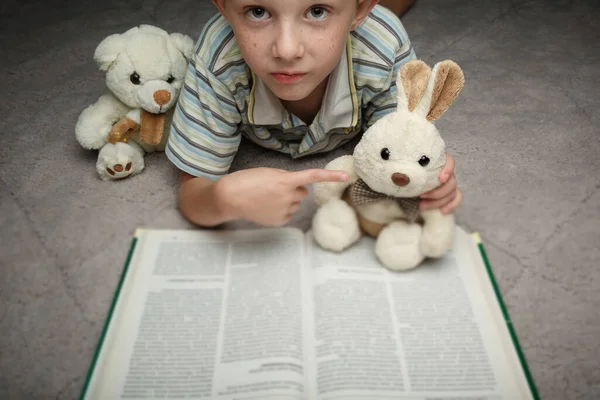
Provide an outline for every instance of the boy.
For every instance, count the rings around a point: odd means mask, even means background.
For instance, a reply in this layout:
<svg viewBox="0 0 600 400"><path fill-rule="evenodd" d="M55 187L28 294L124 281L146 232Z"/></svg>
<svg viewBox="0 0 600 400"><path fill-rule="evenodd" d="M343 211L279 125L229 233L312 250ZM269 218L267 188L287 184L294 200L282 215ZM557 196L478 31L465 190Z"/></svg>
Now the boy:
<svg viewBox="0 0 600 400"><path fill-rule="evenodd" d="M291 172L267 168L256 168L228 173L242 134L259 145L286 153L295 158L330 150L360 134L386 113L394 110L396 103L395 77L400 65L416 56L399 19L390 11L378 5L375 0L213 0L220 13L207 23L196 46L174 116L166 152L168 157L182 172L179 191L179 208L183 216L198 226L215 226L231 220L244 219L265 226L281 226L289 221L307 194L306 185L321 181L343 181L349 179L345 172L320 169ZM428 194L422 205L422 209L440 207L444 213L452 211L460 204L462 196L456 187L453 158L448 156L449 161L440 175L441 186Z"/></svg>

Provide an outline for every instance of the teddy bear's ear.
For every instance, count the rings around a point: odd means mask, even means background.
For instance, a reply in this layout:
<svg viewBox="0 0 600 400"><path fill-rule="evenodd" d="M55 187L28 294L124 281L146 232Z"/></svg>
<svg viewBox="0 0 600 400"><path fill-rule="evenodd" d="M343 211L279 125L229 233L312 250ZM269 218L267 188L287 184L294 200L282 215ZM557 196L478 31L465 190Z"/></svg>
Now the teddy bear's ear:
<svg viewBox="0 0 600 400"><path fill-rule="evenodd" d="M125 41L121 34L112 34L103 39L97 47L94 55L94 59L97 63L101 71L107 71L115 60L116 60L120 52L122 52L125 46Z"/></svg>
<svg viewBox="0 0 600 400"><path fill-rule="evenodd" d="M433 121L439 118L450 106L454 101L464 86L464 74L461 68L454 62L450 60L446 60L436 64L433 69L427 87L425 94L415 110L415 112L423 116L429 121Z"/></svg>
<svg viewBox="0 0 600 400"><path fill-rule="evenodd" d="M431 73L431 68L421 60L412 60L402 65L398 74L396 82L398 97L398 108L413 112L422 98L427 88Z"/></svg>
<svg viewBox="0 0 600 400"><path fill-rule="evenodd" d="M194 43L192 39L188 36L180 33L170 33L170 39L174 46L183 54L185 58L189 61L192 56L193 52Z"/></svg>

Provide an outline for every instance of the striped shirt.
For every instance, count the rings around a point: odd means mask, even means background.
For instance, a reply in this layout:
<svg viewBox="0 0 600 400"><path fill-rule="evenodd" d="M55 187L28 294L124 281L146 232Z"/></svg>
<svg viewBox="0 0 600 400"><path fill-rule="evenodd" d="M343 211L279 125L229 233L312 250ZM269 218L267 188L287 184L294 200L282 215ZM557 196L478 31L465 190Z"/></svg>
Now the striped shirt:
<svg viewBox="0 0 600 400"><path fill-rule="evenodd" d="M206 24L195 47L195 54L189 62L184 84L174 113L166 150L167 157L180 169L194 176L200 176L215 180L228 173L241 140L242 135L261 146L289 154L293 159L334 149L364 131L384 115L395 110L397 102L395 82L398 71L402 64L416 57L409 39L397 16L387 9L377 5L359 27L350 33L340 61L330 76L326 93L320 110L310 125L285 110L278 99L250 69L244 60L231 28L219 13Z"/></svg>

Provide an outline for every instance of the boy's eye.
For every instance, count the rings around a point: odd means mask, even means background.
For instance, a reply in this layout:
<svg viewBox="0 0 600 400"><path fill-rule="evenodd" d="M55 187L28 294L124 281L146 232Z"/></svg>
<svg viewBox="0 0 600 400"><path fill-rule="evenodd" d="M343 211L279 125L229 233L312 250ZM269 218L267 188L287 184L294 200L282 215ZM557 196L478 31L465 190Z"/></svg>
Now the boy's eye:
<svg viewBox="0 0 600 400"><path fill-rule="evenodd" d="M270 15L266 9L259 7L255 7L251 9L245 14L251 19L254 20L263 20L269 17Z"/></svg>
<svg viewBox="0 0 600 400"><path fill-rule="evenodd" d="M327 10L324 9L326 8L320 7L312 7L309 11L307 15L310 19L316 19L318 20L326 18L328 14Z"/></svg>

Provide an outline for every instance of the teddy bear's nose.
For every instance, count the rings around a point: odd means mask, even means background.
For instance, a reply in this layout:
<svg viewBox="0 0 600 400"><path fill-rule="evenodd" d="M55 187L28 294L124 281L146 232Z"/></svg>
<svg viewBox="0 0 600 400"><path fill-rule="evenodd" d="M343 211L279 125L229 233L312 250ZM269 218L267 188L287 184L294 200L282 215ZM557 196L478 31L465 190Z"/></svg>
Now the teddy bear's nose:
<svg viewBox="0 0 600 400"><path fill-rule="evenodd" d="M399 173L394 173L392 176L392 180L396 185L401 186L407 186L410 181L409 177L407 175Z"/></svg>
<svg viewBox="0 0 600 400"><path fill-rule="evenodd" d="M153 97L156 102L159 106L164 106L162 105L168 104L171 98L171 94L166 90L157 90L153 95Z"/></svg>

